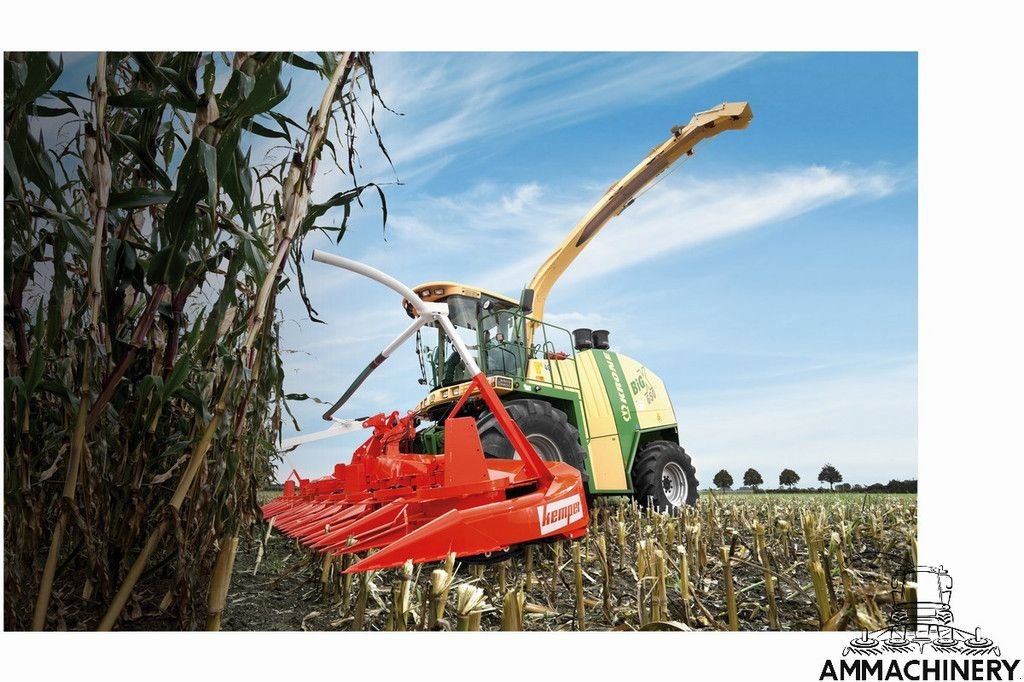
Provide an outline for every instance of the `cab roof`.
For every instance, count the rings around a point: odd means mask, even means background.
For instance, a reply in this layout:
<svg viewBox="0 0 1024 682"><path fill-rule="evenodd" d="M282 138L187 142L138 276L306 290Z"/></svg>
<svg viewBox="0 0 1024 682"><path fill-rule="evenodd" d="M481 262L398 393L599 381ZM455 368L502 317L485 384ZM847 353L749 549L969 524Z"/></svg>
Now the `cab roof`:
<svg viewBox="0 0 1024 682"><path fill-rule="evenodd" d="M504 295L488 290L450 281L436 281L421 284L413 287L413 291L423 300L429 302L443 301L450 296L461 295L473 298L478 298L486 296L518 307L519 302ZM409 302L403 300L403 305L409 317L415 317L414 313Z"/></svg>

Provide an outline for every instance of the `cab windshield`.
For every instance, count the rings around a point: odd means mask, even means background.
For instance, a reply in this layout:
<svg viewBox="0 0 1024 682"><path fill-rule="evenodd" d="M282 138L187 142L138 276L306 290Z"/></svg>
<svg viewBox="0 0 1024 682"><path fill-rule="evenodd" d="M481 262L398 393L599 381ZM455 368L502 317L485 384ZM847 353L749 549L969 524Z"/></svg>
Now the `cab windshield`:
<svg viewBox="0 0 1024 682"><path fill-rule="evenodd" d="M452 295L445 300L449 307L449 317L461 338L482 370L488 375L500 374L514 376L521 374L525 356L515 305L486 295L477 298L463 295ZM435 347L422 346L417 350L423 363L424 379L434 389L468 381L471 376L455 349L442 330L438 329Z"/></svg>

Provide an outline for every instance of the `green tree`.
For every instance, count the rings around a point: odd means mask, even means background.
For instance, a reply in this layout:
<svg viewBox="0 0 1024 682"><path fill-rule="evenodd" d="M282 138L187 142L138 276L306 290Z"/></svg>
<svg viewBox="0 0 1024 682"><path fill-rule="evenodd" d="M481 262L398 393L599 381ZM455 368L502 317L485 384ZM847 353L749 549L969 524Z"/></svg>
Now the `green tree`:
<svg viewBox="0 0 1024 682"><path fill-rule="evenodd" d="M713 482L715 486L722 490L730 489L734 482L733 477L724 468L714 475Z"/></svg>
<svg viewBox="0 0 1024 682"><path fill-rule="evenodd" d="M294 273L301 299L302 240L314 229L343 233L350 206L367 187L354 184L352 139L364 120L375 126L358 105L377 95L368 54L324 52L306 57L289 53L98 53L92 75L82 88L54 89L63 66L44 52L4 54L4 241L5 339L4 507L5 629L114 627L131 594L137 610L155 614L164 594L172 595L170 612L182 628L219 625L214 568L215 561L230 558L239 539L260 517L256 492L273 477L277 441L287 408L279 336L278 296L288 295ZM281 113L298 70L321 82L314 101L296 103L310 116L300 123ZM338 162L348 179L320 204L310 199L318 167ZM251 158L256 145L279 148L278 156Z"/></svg>
<svg viewBox="0 0 1024 682"><path fill-rule="evenodd" d="M751 486L756 492L759 485L763 484L763 479L760 473L756 470L750 467L744 474L743 482L745 486Z"/></svg>
<svg viewBox="0 0 1024 682"><path fill-rule="evenodd" d="M841 473L830 463L826 463L822 468L818 476L818 481L828 483L831 490L834 490L834 485L843 481Z"/></svg>
<svg viewBox="0 0 1024 682"><path fill-rule="evenodd" d="M784 468L781 473L780 471L779 480L780 485L787 486L791 489L800 481L800 476L793 470L788 468Z"/></svg>

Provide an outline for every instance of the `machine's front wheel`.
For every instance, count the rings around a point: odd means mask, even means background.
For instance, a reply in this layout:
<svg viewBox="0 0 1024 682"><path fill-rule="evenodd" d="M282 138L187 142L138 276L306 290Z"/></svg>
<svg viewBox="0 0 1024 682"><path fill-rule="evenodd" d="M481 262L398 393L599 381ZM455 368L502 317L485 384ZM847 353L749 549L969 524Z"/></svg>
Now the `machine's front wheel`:
<svg viewBox="0 0 1024 682"><path fill-rule="evenodd" d="M504 403L505 408L543 460L560 461L568 464L579 470L586 481L585 454L581 445L578 430L568 422L566 414L545 401L532 399L515 399ZM486 412L476 421L483 450L486 456L501 459L512 459L515 455L512 445L501 430L493 413Z"/></svg>
<svg viewBox="0 0 1024 682"><path fill-rule="evenodd" d="M641 504L663 510L679 509L684 505L695 505L698 497L698 483L690 457L679 444L669 441L653 441L645 446L636 456L632 471L634 494Z"/></svg>

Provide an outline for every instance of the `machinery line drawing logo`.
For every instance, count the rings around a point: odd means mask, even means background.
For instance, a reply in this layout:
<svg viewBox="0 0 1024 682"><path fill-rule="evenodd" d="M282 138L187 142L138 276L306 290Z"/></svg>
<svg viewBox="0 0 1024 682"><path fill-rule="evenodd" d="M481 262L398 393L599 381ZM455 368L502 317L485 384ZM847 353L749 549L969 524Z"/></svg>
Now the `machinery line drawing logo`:
<svg viewBox="0 0 1024 682"><path fill-rule="evenodd" d="M905 566L891 577L893 604L889 626L872 632L866 631L851 641L843 651L843 656L869 657L897 653L930 653L976 657L1001 656L1000 648L991 639L981 635L980 628L964 629L956 626L950 603L953 584L952 576L941 566Z"/></svg>

